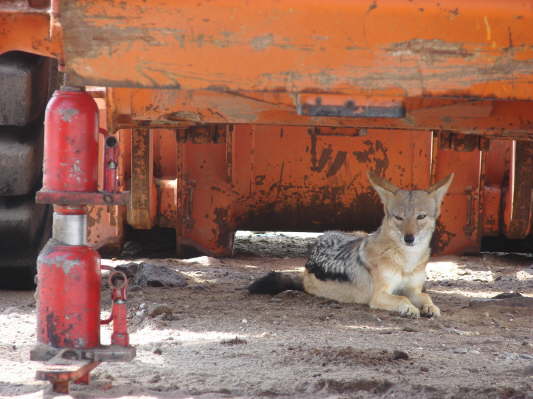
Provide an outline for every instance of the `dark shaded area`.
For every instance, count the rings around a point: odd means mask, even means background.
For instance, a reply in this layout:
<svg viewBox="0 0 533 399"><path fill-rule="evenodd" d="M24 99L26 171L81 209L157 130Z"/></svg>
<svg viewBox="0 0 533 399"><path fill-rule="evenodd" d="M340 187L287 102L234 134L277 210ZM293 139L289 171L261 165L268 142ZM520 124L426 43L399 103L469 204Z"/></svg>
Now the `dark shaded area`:
<svg viewBox="0 0 533 399"><path fill-rule="evenodd" d="M316 237L311 236L305 237L298 237L290 236L281 232L255 232L248 234L236 234L234 242L233 251L235 257L245 256L289 258L302 257L307 257L311 246L316 242Z"/></svg>
<svg viewBox="0 0 533 399"><path fill-rule="evenodd" d="M527 238L519 240L514 240L506 238L502 236L496 237L484 237L481 242L481 252L511 252L529 254L533 257L533 235L529 235Z"/></svg>
<svg viewBox="0 0 533 399"><path fill-rule="evenodd" d="M276 272L271 272L266 275L258 279L248 286L248 292L251 294L266 294L275 295L287 290L293 290L302 291L304 290L302 280L300 274L294 276L286 273Z"/></svg>
<svg viewBox="0 0 533 399"><path fill-rule="evenodd" d="M36 273L36 269L23 264L22 267L2 267L2 279L0 279L0 290L34 290L36 286L34 281Z"/></svg>
<svg viewBox="0 0 533 399"><path fill-rule="evenodd" d="M123 247L119 254L109 251L100 251L103 256L114 256L121 259L130 259L142 257L157 258L176 257L176 233L174 229L166 228L156 228L149 230L137 230L127 227L124 235L125 239Z"/></svg>
<svg viewBox="0 0 533 399"><path fill-rule="evenodd" d="M374 193L362 193L348 206L343 205L337 197L343 194L325 186L321 193L311 194L311 205L305 204L304 199L300 205L282 207L275 204L270 204L255 208L238 218L237 225L241 230L288 231L297 231L320 232L331 230L351 231L360 230L371 232L376 230L381 223L383 216L382 206L377 197ZM283 191L291 189L288 187L280 187ZM298 192L294 192L294 197L298 196Z"/></svg>
<svg viewBox="0 0 533 399"><path fill-rule="evenodd" d="M45 105L60 79L57 69L57 62L49 58L17 52L10 52L0 56L0 250L3 254L0 258L0 289L31 290L35 288L36 261L39 251L48 240L51 230L51 207L35 204L34 195L41 185L43 146L43 125Z"/></svg>
<svg viewBox="0 0 533 399"><path fill-rule="evenodd" d="M0 248L2 252L2 256L0 259L0 270L2 274L2 278L0 278L0 289L15 290L34 290L36 286L36 278L37 270L36 261L40 251L48 241L51 235L52 219L51 207L45 206L46 209L39 220L33 220L35 226L30 235L20 243L9 248ZM3 232L2 237L6 236Z"/></svg>

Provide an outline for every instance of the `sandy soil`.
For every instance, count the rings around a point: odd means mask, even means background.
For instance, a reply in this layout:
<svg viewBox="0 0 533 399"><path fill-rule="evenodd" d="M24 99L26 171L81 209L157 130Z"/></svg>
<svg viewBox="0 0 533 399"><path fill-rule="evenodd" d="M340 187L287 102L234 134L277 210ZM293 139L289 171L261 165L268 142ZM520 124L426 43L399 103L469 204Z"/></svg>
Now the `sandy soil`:
<svg viewBox="0 0 533 399"><path fill-rule="evenodd" d="M71 395L80 398L110 397L185 398L533 398L533 258L487 254L477 257L450 257L433 259L428 268L428 291L444 313L440 319L408 319L383 311L369 310L366 306L340 304L297 292L287 292L274 296L250 296L245 288L254 279L271 270L298 271L306 261L302 256L312 237L301 239L272 234L243 236L238 243L235 258L149 259L144 262L169 266L186 277L188 284L185 288L133 288L130 293L129 316L132 343L137 349L137 357L132 363L104 363L93 372L90 386L71 385ZM35 303L32 292L0 291L0 396L37 398L53 396L47 383L35 381L34 374L41 364L29 361L29 352L35 341ZM519 292L525 297L494 300L488 300L499 293ZM104 307L109 308L109 289L103 288ZM110 332L106 327L103 336L108 341ZM113 265L126 262L106 260Z"/></svg>

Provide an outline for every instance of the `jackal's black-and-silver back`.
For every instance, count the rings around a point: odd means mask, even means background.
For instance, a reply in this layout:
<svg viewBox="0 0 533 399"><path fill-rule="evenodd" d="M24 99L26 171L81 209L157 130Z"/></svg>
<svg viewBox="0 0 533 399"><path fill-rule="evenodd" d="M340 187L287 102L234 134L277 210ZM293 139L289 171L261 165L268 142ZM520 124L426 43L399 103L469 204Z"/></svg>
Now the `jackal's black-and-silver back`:
<svg viewBox="0 0 533 399"><path fill-rule="evenodd" d="M364 233L350 234L337 231L328 231L318 238L317 241L310 251L309 258L305 266L307 271L313 274L320 280L325 281L329 280L346 281L352 282L356 280L359 268L366 268L361 251L364 246L367 235Z"/></svg>

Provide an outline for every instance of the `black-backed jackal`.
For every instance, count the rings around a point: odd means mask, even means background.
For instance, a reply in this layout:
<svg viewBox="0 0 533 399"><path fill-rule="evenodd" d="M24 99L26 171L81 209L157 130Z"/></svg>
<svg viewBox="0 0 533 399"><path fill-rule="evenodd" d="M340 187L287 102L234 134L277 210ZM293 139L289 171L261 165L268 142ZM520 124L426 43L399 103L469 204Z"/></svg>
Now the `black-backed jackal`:
<svg viewBox="0 0 533 399"><path fill-rule="evenodd" d="M440 315L440 309L435 306L427 293L422 292L426 276L425 267L430 255L430 241L435 228L442 201L453 179L453 174L425 190L416 190L410 191L399 189L391 183L370 172L367 176L383 203L385 216L378 230L370 234L362 232L348 233L329 231L320 236L312 248L302 276L273 272L251 284L248 289L251 294L275 294L288 289L303 290L307 293L345 303L367 304L372 308L394 311L406 316L413 317L425 316L430 317Z"/></svg>

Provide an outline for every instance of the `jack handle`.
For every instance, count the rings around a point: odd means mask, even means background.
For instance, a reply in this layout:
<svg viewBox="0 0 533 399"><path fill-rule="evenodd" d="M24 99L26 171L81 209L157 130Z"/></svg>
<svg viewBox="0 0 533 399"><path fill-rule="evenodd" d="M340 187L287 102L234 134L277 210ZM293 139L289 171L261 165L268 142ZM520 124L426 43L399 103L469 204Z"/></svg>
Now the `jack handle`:
<svg viewBox="0 0 533 399"><path fill-rule="evenodd" d="M109 279L109 284L112 289L112 301L113 301L111 314L109 318L100 321L101 324L109 324L113 320L113 332L111 338L111 345L129 346L129 335L127 331L127 310L126 306L128 281L126 276L122 271L117 271L113 268L108 266L101 266L102 269L110 271Z"/></svg>

